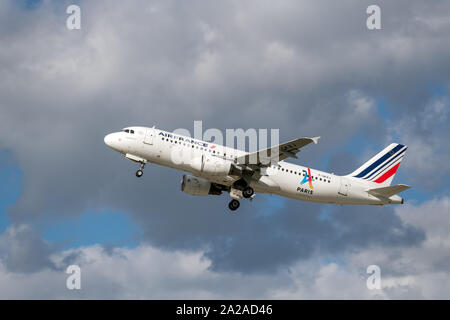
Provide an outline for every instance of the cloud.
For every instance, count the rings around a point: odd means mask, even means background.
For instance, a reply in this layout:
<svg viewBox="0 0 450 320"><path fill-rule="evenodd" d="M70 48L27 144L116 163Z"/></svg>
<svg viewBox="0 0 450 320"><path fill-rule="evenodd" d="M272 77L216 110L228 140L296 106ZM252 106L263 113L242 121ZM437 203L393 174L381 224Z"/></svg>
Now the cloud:
<svg viewBox="0 0 450 320"><path fill-rule="evenodd" d="M309 259L296 261L287 269L281 269L268 274L215 271L212 267L212 262L203 251L166 251L147 245L142 245L135 248L118 248L107 250L97 245L53 253L50 258L56 268L46 268L30 274L22 275L8 271L0 263L0 297L34 299L38 298L57 299L68 298L101 299L182 299L188 297L192 299L375 299L444 299L450 297L448 265L450 241L447 231L450 220L448 216L450 198L433 199L418 206L410 205L396 210L404 223L425 230L427 237L421 245L407 248L388 247L383 244L350 250L343 254L314 254ZM68 276L64 271L70 263L81 266L81 291L69 291L64 284ZM367 277L366 268L374 263L381 268L381 290L369 290L366 285Z"/></svg>
<svg viewBox="0 0 450 320"><path fill-rule="evenodd" d="M449 101L448 97L433 97L416 113L404 115L390 130L391 134L399 137L401 141L409 147L408 156L404 164L407 170L412 173L410 179L413 184L417 186L423 186L429 190L436 191L447 183L450 172L450 149L446 147L446 140L450 133L450 128L448 125L448 119ZM429 179L430 175L434 179Z"/></svg>
<svg viewBox="0 0 450 320"><path fill-rule="evenodd" d="M416 206L411 204L396 209L403 222L424 230L426 235L425 240L420 245L407 248L374 248L373 250L363 251L351 258L351 264L357 265L364 261L372 261L371 263L379 265L382 270L384 287L383 292L388 297L398 299L407 298L446 299L450 296L449 285L450 280L448 264L450 239L446 231L450 220L448 215L450 202L448 196L431 200Z"/></svg>
<svg viewBox="0 0 450 320"><path fill-rule="evenodd" d="M23 225L9 227L4 233L0 235L0 256L1 262L7 270L17 273L31 273L46 268L54 269L54 266L50 260L50 256L57 248L52 246L44 241L30 226Z"/></svg>
<svg viewBox="0 0 450 320"><path fill-rule="evenodd" d="M284 205L268 214L251 203L243 203L238 216L227 215L226 197L196 199L179 192L180 172L148 165L144 179L137 181L133 174L137 167L103 145L103 135L131 124L154 125L166 129L192 126L194 120L204 120L204 127L231 128L282 128L281 139L285 140L300 136L322 135L321 144L302 153L302 163L316 167L320 159L356 136L362 136L366 144L358 152L363 157L397 137L411 147L401 168L419 188L431 167L446 158L446 100L427 89L432 83L449 84L449 58L448 25L445 21L449 6L446 2L427 3L406 1L382 2L383 31L370 33L365 27L365 9L369 3L348 1L322 3L287 1L279 4L258 1L209 3L197 0L187 4L176 1L134 1L85 2L81 3L83 22L80 32L65 29L65 7L49 0L31 11L23 11L10 1L2 4L0 30L0 96L0 147L8 150L23 173L23 192L8 213L14 225L26 224L38 234L43 223L81 216L82 212L109 210L126 212L143 231L141 241L155 250L196 252L208 260L210 272L267 273L289 268L300 260L307 261L317 254L341 253L373 246L404 248L419 246L424 239L422 229L404 223L392 208L329 207L286 200ZM5 264L8 270L26 270L25 263L32 264L31 271L42 270L49 262L27 254ZM338 151L332 157L328 166L349 172L359 162ZM389 124L378 111L376 101L381 97L389 102ZM433 128L433 116L442 119L441 138ZM321 219L324 210L331 210L331 219ZM334 272L334 266L329 266L320 277ZM255 201L268 201L265 196L257 195Z"/></svg>

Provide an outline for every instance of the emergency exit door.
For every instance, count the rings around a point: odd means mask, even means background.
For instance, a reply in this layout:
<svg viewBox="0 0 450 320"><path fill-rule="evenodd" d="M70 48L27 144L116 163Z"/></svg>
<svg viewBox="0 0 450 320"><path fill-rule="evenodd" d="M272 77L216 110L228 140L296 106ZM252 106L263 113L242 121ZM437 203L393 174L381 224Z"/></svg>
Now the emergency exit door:
<svg viewBox="0 0 450 320"><path fill-rule="evenodd" d="M344 178L341 178L340 185L338 193L343 196L347 196L348 194L349 187L349 183L348 179Z"/></svg>
<svg viewBox="0 0 450 320"><path fill-rule="evenodd" d="M145 137L143 141L146 144L153 145L154 137L154 131L156 131L152 128L148 128L146 131Z"/></svg>

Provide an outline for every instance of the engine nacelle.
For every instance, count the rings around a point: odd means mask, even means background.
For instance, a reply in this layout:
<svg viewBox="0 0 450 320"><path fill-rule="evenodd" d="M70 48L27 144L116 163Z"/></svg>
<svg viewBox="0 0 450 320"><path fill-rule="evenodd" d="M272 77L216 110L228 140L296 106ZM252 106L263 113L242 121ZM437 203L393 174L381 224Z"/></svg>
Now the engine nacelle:
<svg viewBox="0 0 450 320"><path fill-rule="evenodd" d="M232 162L227 160L216 157L210 156L201 156L191 160L191 166L194 170L211 175L219 176L234 175L238 175L241 173L239 168Z"/></svg>
<svg viewBox="0 0 450 320"><path fill-rule="evenodd" d="M222 192L221 188L217 185L212 183L211 182L201 178L189 175L183 175L181 183L181 190L186 193L197 196L220 195Z"/></svg>

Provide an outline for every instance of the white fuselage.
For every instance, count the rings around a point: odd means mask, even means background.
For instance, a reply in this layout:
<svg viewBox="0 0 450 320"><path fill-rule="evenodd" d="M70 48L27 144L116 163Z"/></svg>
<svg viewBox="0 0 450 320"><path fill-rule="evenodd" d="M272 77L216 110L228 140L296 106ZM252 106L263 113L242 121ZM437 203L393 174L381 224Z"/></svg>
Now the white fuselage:
<svg viewBox="0 0 450 320"><path fill-rule="evenodd" d="M232 160L235 158L246 154L246 152L212 143L190 138L153 128L137 127L128 127L134 133L118 132L110 134L105 137L105 143L113 149L125 155L128 159L138 162L148 162L188 172L194 175L221 185L230 186L238 179L233 176L207 174L194 168L191 164L191 160L205 156ZM398 203L402 203L402 197L394 196L388 199L382 200L369 194L367 190L374 187L374 183L348 176L340 176L283 161L266 168L263 175L259 175L251 180L251 186L256 193L269 193L304 201L324 203L345 204L365 204L378 205Z"/></svg>

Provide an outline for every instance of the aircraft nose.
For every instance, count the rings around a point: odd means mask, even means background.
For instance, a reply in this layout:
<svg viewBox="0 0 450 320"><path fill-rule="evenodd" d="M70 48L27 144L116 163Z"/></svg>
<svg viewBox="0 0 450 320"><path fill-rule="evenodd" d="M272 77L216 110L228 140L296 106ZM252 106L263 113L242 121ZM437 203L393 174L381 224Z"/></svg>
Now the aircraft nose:
<svg viewBox="0 0 450 320"><path fill-rule="evenodd" d="M104 137L104 141L107 146L112 147L112 145L113 139L112 134L109 134Z"/></svg>

